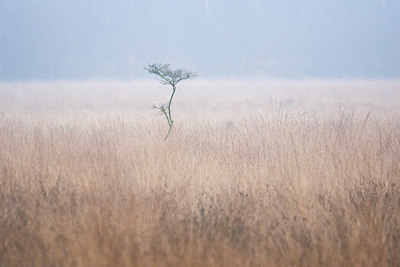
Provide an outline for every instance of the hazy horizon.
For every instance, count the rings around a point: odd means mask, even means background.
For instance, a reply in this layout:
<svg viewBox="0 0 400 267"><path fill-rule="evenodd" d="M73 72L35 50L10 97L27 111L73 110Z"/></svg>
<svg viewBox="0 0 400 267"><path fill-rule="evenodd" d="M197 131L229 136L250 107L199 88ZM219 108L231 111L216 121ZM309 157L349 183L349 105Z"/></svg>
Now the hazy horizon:
<svg viewBox="0 0 400 267"><path fill-rule="evenodd" d="M130 80L150 78L142 67L149 62L171 63L173 67L189 68L199 73L200 77L206 79L241 79L258 77L264 79L400 79L400 0L346 1L342 0L316 1L303 2L298 0L278 1L199 0L195 1L171 0L133 1L123 0L113 3L103 0L72 1L62 0L3 0L0 4L0 81L56 80Z"/></svg>

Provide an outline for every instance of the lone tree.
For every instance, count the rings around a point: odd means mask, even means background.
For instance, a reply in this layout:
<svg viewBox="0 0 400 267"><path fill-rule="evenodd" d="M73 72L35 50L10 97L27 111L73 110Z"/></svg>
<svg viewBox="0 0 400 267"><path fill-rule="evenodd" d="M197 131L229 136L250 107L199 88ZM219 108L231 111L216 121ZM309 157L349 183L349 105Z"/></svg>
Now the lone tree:
<svg viewBox="0 0 400 267"><path fill-rule="evenodd" d="M158 106L154 105L153 108L160 110L167 120L169 126L169 130L165 138L166 140L170 134L173 127L174 122L171 115L171 108L172 100L174 96L176 89L176 85L181 81L189 79L194 79L198 76L196 73L186 70L182 69L170 70L170 64L149 64L143 68L151 74L154 75L156 79L160 81L161 84L166 85L172 85L172 93L168 103Z"/></svg>

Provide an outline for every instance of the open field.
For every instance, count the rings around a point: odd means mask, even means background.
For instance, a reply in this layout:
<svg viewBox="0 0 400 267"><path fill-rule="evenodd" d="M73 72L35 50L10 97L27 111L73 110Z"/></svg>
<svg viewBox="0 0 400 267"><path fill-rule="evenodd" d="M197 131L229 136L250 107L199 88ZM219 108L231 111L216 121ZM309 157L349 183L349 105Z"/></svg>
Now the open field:
<svg viewBox="0 0 400 267"><path fill-rule="evenodd" d="M189 81L178 88L172 112L177 126L166 141L167 124L150 106L167 101L170 89L154 82L143 81L130 83L114 82L0 83L0 266L400 266L400 81L283 81L261 82L229 81Z"/></svg>

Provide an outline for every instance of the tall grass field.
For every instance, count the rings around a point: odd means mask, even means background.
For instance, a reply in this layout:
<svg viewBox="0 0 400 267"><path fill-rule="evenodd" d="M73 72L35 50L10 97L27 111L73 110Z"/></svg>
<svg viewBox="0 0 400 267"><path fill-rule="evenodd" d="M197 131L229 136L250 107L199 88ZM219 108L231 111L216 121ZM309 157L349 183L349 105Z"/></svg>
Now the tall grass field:
<svg viewBox="0 0 400 267"><path fill-rule="evenodd" d="M0 266L263 266L400 266L400 81L213 81L187 81L178 87L172 108L175 123L169 139L163 141L169 125L151 106L167 101L171 90L153 81L121 82L52 82L0 83Z"/></svg>

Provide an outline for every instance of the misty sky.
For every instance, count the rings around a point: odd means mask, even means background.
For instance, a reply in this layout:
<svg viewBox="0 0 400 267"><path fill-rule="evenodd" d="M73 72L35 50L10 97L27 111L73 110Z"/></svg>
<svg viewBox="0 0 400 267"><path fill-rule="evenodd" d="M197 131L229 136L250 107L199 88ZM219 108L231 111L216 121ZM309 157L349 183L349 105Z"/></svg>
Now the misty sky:
<svg viewBox="0 0 400 267"><path fill-rule="evenodd" d="M281 78L400 78L400 0L283 0L279 1L261 0L117 0L0 0L0 80L117 79L141 79L149 77L142 68L147 62L169 63L194 70L203 78L246 78L250 77Z"/></svg>

